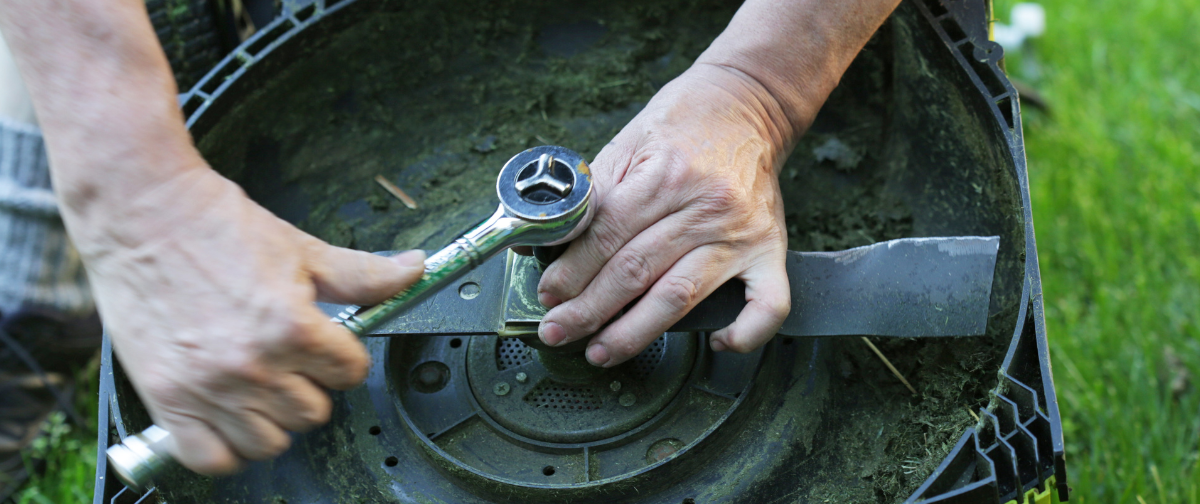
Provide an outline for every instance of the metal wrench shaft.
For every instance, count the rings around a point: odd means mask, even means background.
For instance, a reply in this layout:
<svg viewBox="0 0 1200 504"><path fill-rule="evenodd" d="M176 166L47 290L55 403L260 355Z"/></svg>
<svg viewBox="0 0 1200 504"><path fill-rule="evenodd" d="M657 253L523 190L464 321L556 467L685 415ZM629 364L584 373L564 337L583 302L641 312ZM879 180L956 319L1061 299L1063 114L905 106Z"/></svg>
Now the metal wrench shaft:
<svg viewBox="0 0 1200 504"><path fill-rule="evenodd" d="M497 253L515 245L547 246L564 243L578 236L590 221L591 178L589 169L580 155L563 147L544 146L520 152L504 165L496 182L500 205L493 215L447 246L426 259L424 274L416 283L378 305L368 308L351 307L332 319L359 336L367 335L370 330L459 278ZM107 449L108 463L124 483L135 490L146 490L171 459L166 447L171 444L169 432L153 425L140 433L129 437Z"/></svg>

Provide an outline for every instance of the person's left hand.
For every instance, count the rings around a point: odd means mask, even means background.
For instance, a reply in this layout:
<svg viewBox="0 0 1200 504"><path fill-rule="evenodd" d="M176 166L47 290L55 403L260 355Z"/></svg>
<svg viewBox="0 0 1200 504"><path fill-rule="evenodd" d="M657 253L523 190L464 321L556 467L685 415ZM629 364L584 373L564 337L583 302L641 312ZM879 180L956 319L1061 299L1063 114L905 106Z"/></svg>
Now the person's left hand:
<svg viewBox="0 0 1200 504"><path fill-rule="evenodd" d="M790 290L785 268L787 238L778 173L792 145L794 132L778 102L759 83L742 72L723 66L697 64L663 88L593 161L596 216L588 229L545 272L539 284L539 300L550 309L538 329L544 343L554 346L593 335L585 356L594 365L610 367L632 358L728 279L736 277L745 282L747 305L733 324L710 335L713 350L751 351L771 338L790 311ZM609 325L604 324L641 295L636 304Z"/></svg>

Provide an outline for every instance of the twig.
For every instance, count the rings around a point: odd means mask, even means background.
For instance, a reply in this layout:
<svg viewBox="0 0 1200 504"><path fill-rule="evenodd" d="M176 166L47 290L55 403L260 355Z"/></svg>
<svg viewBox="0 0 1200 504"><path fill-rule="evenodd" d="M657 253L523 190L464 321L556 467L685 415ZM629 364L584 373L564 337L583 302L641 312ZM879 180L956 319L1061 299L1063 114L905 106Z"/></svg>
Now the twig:
<svg viewBox="0 0 1200 504"><path fill-rule="evenodd" d="M417 204L414 199L408 195L397 186L381 175L377 175L374 180L386 190L405 204L409 209L417 209Z"/></svg>
<svg viewBox="0 0 1200 504"><path fill-rule="evenodd" d="M886 366L910 391L913 395L917 394L916 390L868 338L864 337L860 337L869 347L883 362Z"/></svg>
<svg viewBox="0 0 1200 504"><path fill-rule="evenodd" d="M980 418L972 409L968 408L967 410L970 415L974 418L976 422L980 422Z"/></svg>

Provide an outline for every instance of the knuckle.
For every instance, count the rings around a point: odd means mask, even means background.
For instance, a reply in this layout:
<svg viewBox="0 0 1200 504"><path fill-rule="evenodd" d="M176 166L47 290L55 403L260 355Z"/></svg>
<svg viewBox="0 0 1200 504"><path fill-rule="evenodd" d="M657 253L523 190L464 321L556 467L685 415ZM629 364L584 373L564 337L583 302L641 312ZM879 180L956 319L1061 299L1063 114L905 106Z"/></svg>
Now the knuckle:
<svg viewBox="0 0 1200 504"><path fill-rule="evenodd" d="M615 253L624 245L624 241L619 238L619 232L612 220L624 220L620 214L612 217L614 218L605 219L599 222L594 222L589 228L593 245L592 255L594 259L601 263L605 261Z"/></svg>
<svg viewBox="0 0 1200 504"><path fill-rule="evenodd" d="M250 448L248 458L255 460L263 460L271 458L283 453L290 447L291 441L290 437L284 433L280 432L276 432L269 435L264 435L258 438L260 445Z"/></svg>
<svg viewBox="0 0 1200 504"><path fill-rule="evenodd" d="M653 273L645 255L633 252L627 252L616 255L611 262L621 284L639 292L648 288L653 280Z"/></svg>
<svg viewBox="0 0 1200 504"><path fill-rule="evenodd" d="M232 457L223 458L211 457L206 457L189 460L180 460L181 463L198 473L208 475L224 475L232 473L237 470L238 466L235 459Z"/></svg>
<svg viewBox="0 0 1200 504"><path fill-rule="evenodd" d="M557 297L561 300L566 300L578 295L578 292L572 292L572 280L576 276L572 273L570 265L566 264L559 264L563 261L554 261L543 275L540 281L539 288L544 291Z"/></svg>
<svg viewBox="0 0 1200 504"><path fill-rule="evenodd" d="M186 392L183 387L173 381L162 379L151 379L144 385L148 398L153 401L161 407L169 411L179 411L185 408L185 396Z"/></svg>
<svg viewBox="0 0 1200 504"><path fill-rule="evenodd" d="M235 388L240 384L248 384L252 386L267 386L271 380L271 376L269 372L260 362L257 356L246 350L234 351L231 357L209 367L209 371L204 373L201 382L205 388L212 390L224 390Z"/></svg>
<svg viewBox="0 0 1200 504"><path fill-rule="evenodd" d="M312 401L312 403L300 409L298 413L300 420L308 426L313 427L325 424L330 420L332 406L328 397L322 394L320 399Z"/></svg>
<svg viewBox="0 0 1200 504"><path fill-rule="evenodd" d="M633 338L627 337L625 338L620 338L612 342L611 347L611 351L618 360L626 360L639 354L643 347Z"/></svg>
<svg viewBox="0 0 1200 504"><path fill-rule="evenodd" d="M727 350L739 353L747 353L756 349L759 346L746 338L737 336L731 335L726 342L726 346Z"/></svg>
<svg viewBox="0 0 1200 504"><path fill-rule="evenodd" d="M592 303L582 304L574 303L564 312L566 325L575 329L575 331L568 331L568 336L579 336L595 334L606 320L594 307Z"/></svg>
<svg viewBox="0 0 1200 504"><path fill-rule="evenodd" d="M708 211L719 213L731 212L740 208L745 195L743 191L736 185L722 179L718 179L711 182L704 192L698 197Z"/></svg>
<svg viewBox="0 0 1200 504"><path fill-rule="evenodd" d="M360 343L351 351L345 352L335 360L334 365L338 368L335 373L340 377L330 384L330 388L341 390L352 388L362 382L368 374L370 365L370 357Z"/></svg>
<svg viewBox="0 0 1200 504"><path fill-rule="evenodd" d="M147 377L151 379L143 380L146 396L166 407L178 406L180 399L184 393L184 388L171 380L158 377Z"/></svg>
<svg viewBox="0 0 1200 504"><path fill-rule="evenodd" d="M698 300L700 292L698 284L687 277L677 276L668 276L660 280L660 284L659 297L672 313L677 313L685 311L694 305Z"/></svg>
<svg viewBox="0 0 1200 504"><path fill-rule="evenodd" d="M645 330L632 329L634 330L617 334L610 338L607 338L604 344L611 360L618 362L626 361L635 357L642 353L654 338L645 336Z"/></svg>
<svg viewBox="0 0 1200 504"><path fill-rule="evenodd" d="M766 300L767 307L770 313L773 314L777 321L782 321L790 314L791 310L790 294L784 294L784 295L772 297Z"/></svg>
<svg viewBox="0 0 1200 504"><path fill-rule="evenodd" d="M284 338L284 343L283 347L291 351L297 352L302 354L311 355L320 353L324 347L321 335L311 327L297 322L292 324L288 333Z"/></svg>

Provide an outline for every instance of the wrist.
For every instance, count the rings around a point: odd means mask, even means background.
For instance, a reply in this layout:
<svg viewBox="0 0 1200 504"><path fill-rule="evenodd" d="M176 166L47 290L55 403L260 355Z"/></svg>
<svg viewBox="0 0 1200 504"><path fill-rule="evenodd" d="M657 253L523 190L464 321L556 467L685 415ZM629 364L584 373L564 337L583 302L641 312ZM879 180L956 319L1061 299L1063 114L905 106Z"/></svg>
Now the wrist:
<svg viewBox="0 0 1200 504"><path fill-rule="evenodd" d="M849 0L837 2L825 2L818 0L746 0L727 28L697 60L697 64L709 64L733 69L756 81L778 104L792 132L793 141L807 129L851 62L895 7L899 0Z"/></svg>
<svg viewBox="0 0 1200 504"><path fill-rule="evenodd" d="M779 152L788 153L811 122L811 118L801 119L799 124L795 118L803 116L803 111L798 110L793 101L786 99L775 91L757 76L744 70L742 65L730 64L720 62L698 60L688 71L718 85L737 98L739 102L754 112L759 119L761 134Z"/></svg>
<svg viewBox="0 0 1200 504"><path fill-rule="evenodd" d="M119 251L135 252L151 242L169 240L183 233L203 234L203 224L215 213L235 207L237 203L229 197L243 196L238 187L209 168L201 161L197 164L159 171L152 181L142 181L135 190L113 188L108 184L97 185L95 193L79 192L73 204L59 204L62 218L85 263L90 265Z"/></svg>

